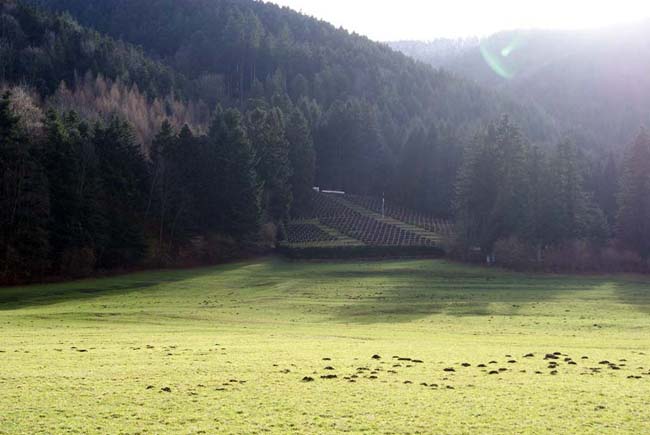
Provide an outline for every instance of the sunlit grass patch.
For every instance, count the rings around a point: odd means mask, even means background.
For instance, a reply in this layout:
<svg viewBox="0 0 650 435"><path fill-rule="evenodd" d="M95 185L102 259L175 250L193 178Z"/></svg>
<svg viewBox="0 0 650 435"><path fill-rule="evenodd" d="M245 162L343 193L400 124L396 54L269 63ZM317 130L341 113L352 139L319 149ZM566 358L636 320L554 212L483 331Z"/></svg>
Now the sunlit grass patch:
<svg viewBox="0 0 650 435"><path fill-rule="evenodd" d="M0 410L0 433L153 433L435 433L650 432L650 284L641 277L589 277L533 276L463 266L440 261L303 263L269 259L200 270L152 272L99 280L0 290Z"/></svg>

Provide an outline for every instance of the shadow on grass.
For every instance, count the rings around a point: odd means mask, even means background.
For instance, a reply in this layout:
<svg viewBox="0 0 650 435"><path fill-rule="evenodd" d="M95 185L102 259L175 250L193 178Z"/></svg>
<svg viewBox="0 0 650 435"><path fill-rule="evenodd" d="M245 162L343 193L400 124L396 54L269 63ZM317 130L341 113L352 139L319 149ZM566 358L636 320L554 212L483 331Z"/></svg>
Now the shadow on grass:
<svg viewBox="0 0 650 435"><path fill-rule="evenodd" d="M334 280L340 280L340 285L345 287L347 279L363 283L369 287L359 290L355 296L344 301L336 310L335 320L360 324L409 322L437 314L453 316L516 316L521 314L522 307L554 299L564 293L592 290L597 279L575 277L529 275L477 268L452 266L449 270L432 268L427 270L413 269L353 271L332 272L328 277Z"/></svg>
<svg viewBox="0 0 650 435"><path fill-rule="evenodd" d="M43 306L75 300L87 300L108 295L122 294L150 289L154 287L170 283L175 283L194 278L209 273L209 269L195 269L179 271L163 271L141 272L122 276L93 279L87 279L65 283L34 285L19 287L0 288L0 312L16 310L23 308L37 306Z"/></svg>
<svg viewBox="0 0 650 435"><path fill-rule="evenodd" d="M33 306L44 306L74 300L87 300L98 297L114 294L121 294L146 290L159 286L197 279L209 275L221 276L221 274L233 272L246 276L251 275L250 282L256 282L252 273L247 272L248 267L260 267L266 270L272 269L274 265L283 263L276 260L271 261L263 260L245 260L206 267L186 269L168 269L137 272L129 274L102 278L92 278L64 283L48 284L39 284L17 287L0 287L0 312L13 310ZM236 283L247 283L238 274L232 281Z"/></svg>
<svg viewBox="0 0 650 435"><path fill-rule="evenodd" d="M619 283L614 283L614 292L619 301L634 308L639 311L646 314L650 314L650 279L643 279L646 277L639 277L637 278L631 278Z"/></svg>
<svg viewBox="0 0 650 435"><path fill-rule="evenodd" d="M237 302L254 308L311 313L338 322L365 324L411 322L438 314L463 317L526 316L531 305L577 294L579 298L597 300L600 295L632 305L646 313L650 313L650 292L647 280L624 277L592 277L520 274L436 261L309 263L272 259L237 263L202 269L146 272L123 276L58 284L0 289L0 312L77 300L82 301L108 295L151 290L157 287L208 276L206 291L210 291L214 274L214 287L220 289L219 297L226 308L237 298ZM611 289L600 294L596 289L604 284L610 285ZM177 291L182 292L182 284Z"/></svg>

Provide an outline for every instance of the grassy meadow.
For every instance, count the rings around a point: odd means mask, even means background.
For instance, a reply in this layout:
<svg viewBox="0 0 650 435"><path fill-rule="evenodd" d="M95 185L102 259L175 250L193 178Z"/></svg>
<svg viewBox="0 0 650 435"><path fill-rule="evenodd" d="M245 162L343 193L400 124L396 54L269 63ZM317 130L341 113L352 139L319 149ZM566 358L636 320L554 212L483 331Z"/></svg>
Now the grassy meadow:
<svg viewBox="0 0 650 435"><path fill-rule="evenodd" d="M373 434L468 433L650 433L650 279L633 276L597 277L532 276L428 260L379 262L303 263L271 258L197 270L148 272L72 283L0 289L0 434L277 434L364 433Z"/></svg>

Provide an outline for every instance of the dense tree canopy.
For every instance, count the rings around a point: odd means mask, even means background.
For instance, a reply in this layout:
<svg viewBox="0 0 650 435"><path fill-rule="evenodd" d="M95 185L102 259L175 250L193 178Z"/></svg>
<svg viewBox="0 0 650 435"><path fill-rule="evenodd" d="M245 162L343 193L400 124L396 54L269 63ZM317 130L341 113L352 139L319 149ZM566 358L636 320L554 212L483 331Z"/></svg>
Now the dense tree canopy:
<svg viewBox="0 0 650 435"><path fill-rule="evenodd" d="M485 132L478 135L467 150L458 178L455 206L460 241L468 248L479 247L484 254L491 255L497 242L512 237L517 237L538 251L570 241L582 239L598 243L607 239L607 222L604 214L586 190L578 152L574 144L568 141L561 142L553 153L543 152L537 147L531 146L508 117L504 117L499 123L489 125Z"/></svg>
<svg viewBox="0 0 650 435"><path fill-rule="evenodd" d="M191 94L206 101L211 106L235 107L245 113L250 107L249 100L265 100L268 106L281 108L286 122L294 106L300 106L307 119L316 149L317 183L324 187L372 194L395 193L398 174L393 171L412 129L419 125L445 125L458 139L470 137L471 131L503 112L509 112L533 140L550 141L553 135L552 125L532 106L518 104L444 71L413 61L383 45L276 5L248 0L151 0L140 2L125 0L96 1L78 0L32 0L33 3L58 11L66 11L85 25L142 47L146 53L166 64L191 81ZM355 167L355 175L350 175L349 167Z"/></svg>
<svg viewBox="0 0 650 435"><path fill-rule="evenodd" d="M619 198L620 206L618 220L618 231L620 239L628 246L636 250L645 258L650 257L650 138L646 131L642 131L629 151L625 161Z"/></svg>
<svg viewBox="0 0 650 435"><path fill-rule="evenodd" d="M17 282L51 275L82 276L93 272L144 265L197 264L235 255L247 248L282 239L287 220L309 208L313 185L362 195L383 196L408 208L455 220L457 248L463 253L478 252L492 259L502 245L515 242L539 261L545 253L578 242L599 248L618 244L646 259L650 254L649 226L650 154L647 134L642 132L623 163L615 152L599 153L585 148L598 129L560 140L562 129L535 104L521 103L442 70L436 70L370 40L275 5L249 0L149 0L145 1L33 0L28 3L64 13L58 14L11 0L0 3L0 270L0 282ZM631 122L611 121L627 132ZM454 57L468 47L456 47Z"/></svg>
<svg viewBox="0 0 650 435"><path fill-rule="evenodd" d="M26 6L13 0L0 3L0 22L2 30L0 37L0 81L23 82L38 90L43 95L52 94L62 81L72 85L76 74L85 74L88 70L95 75L100 74L114 80L120 79L124 82L136 85L151 96L169 94L172 90L183 92L186 88L186 80L169 67L150 59L140 50L131 45L122 43L81 26L69 16L48 14Z"/></svg>
<svg viewBox="0 0 650 435"><path fill-rule="evenodd" d="M42 276L48 268L49 241L47 236L48 220L50 209L47 180L43 166L39 158L39 151L35 144L28 142L25 131L21 128L19 117L14 114L11 108L10 94L5 93L0 100L0 196L0 281L8 282Z"/></svg>

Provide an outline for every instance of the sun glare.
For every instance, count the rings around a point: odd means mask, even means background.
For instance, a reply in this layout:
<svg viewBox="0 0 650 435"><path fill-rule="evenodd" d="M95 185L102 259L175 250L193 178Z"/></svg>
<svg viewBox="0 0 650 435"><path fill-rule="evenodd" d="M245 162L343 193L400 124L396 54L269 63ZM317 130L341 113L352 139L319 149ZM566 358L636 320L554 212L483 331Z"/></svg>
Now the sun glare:
<svg viewBox="0 0 650 435"><path fill-rule="evenodd" d="M650 18L650 2L638 0L603 1L585 0L545 0L524 1L510 0L478 1L474 0L438 1L402 0L271 0L272 2L293 8L377 40L394 40L411 39L428 40L440 37L482 36L508 29L536 28L555 29L580 29L607 26Z"/></svg>

